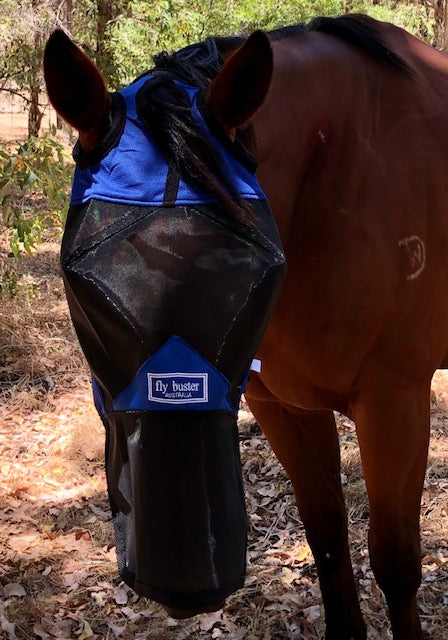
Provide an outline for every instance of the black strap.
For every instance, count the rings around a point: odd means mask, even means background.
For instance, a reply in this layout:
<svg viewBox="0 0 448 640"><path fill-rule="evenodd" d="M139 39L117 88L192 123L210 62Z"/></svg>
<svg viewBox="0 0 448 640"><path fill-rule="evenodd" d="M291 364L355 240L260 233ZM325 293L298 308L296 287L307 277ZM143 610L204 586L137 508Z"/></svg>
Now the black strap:
<svg viewBox="0 0 448 640"><path fill-rule="evenodd" d="M122 95L118 93L110 93L111 105L109 110L106 114L101 126L100 139L94 149L88 152L83 151L78 139L75 145L72 154L74 160L78 168L83 169L97 163L107 155L119 142L124 130L126 119L126 106L125 101Z"/></svg>
<svg viewBox="0 0 448 640"><path fill-rule="evenodd" d="M169 162L168 166L168 170L166 183L164 195L163 200L163 206L167 206L172 207L176 205L180 180L180 176L173 162Z"/></svg>

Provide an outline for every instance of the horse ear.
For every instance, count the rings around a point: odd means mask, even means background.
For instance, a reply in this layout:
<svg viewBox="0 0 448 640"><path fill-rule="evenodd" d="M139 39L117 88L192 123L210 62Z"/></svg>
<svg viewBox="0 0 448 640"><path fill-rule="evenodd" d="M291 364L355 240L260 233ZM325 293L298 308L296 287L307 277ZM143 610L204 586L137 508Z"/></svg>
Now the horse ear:
<svg viewBox="0 0 448 640"><path fill-rule="evenodd" d="M229 131L248 123L251 118L265 100L270 84L273 66L273 55L270 41L265 33L259 30L253 33L225 62L222 68L209 87L206 98L208 104L218 121Z"/></svg>
<svg viewBox="0 0 448 640"><path fill-rule="evenodd" d="M97 67L83 51L75 45L62 30L56 30L50 37L45 48L44 59L44 73L47 90L50 101L60 116L79 131L82 145L82 134L86 137L91 137L98 131L109 104L109 95L106 89L104 81Z"/></svg>

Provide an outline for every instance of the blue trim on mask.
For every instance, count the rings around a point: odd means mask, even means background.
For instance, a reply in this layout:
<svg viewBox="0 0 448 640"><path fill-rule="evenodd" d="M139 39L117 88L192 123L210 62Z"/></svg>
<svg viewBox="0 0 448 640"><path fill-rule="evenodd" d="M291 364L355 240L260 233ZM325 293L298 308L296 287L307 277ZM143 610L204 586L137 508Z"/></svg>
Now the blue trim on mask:
<svg viewBox="0 0 448 640"><path fill-rule="evenodd" d="M123 133L117 145L100 161L84 169L76 168L72 187L71 205L82 204L94 198L105 201L131 205L162 206L168 172L168 165L166 159L153 143L138 115L136 107L136 93L152 76L146 76L133 83L120 92L126 103L126 120ZM221 159L222 165L241 197L251 199L266 199L256 178L232 156L210 132L197 106L198 88L193 88L176 81L189 95L192 107L192 113L203 129L205 136L211 139ZM214 201L213 197L189 186L181 179L179 185L178 196L175 205L192 205L207 204Z"/></svg>
<svg viewBox="0 0 448 640"><path fill-rule="evenodd" d="M140 367L131 383L113 401L112 411L177 411L181 410L198 411L225 410L233 413L237 413L239 402L235 407L230 399L231 384L226 377L191 347L188 343L178 336L172 336L163 346ZM98 384L92 376L92 383L95 406L101 417L106 413L102 393ZM247 380L247 375L243 381L240 389L242 394Z"/></svg>

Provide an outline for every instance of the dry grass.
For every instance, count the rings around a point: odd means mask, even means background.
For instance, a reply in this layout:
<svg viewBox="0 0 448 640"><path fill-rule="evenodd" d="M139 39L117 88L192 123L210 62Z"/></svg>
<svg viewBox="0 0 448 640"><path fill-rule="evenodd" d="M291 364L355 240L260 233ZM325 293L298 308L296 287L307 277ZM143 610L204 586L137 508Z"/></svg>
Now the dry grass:
<svg viewBox="0 0 448 640"><path fill-rule="evenodd" d="M23 260L19 295L13 300L2 300L0 315L0 489L0 628L4 638L79 638L174 640L226 638L230 640L316 640L324 635L319 591L313 562L295 506L290 484L248 412L241 412L241 445L250 527L247 582L245 588L230 598L225 611L179 623L167 618L158 605L134 595L117 577L103 466L103 430L91 404L88 375L70 325L57 266L57 245L49 243L42 245L35 256ZM447 528L448 520L448 381L445 373L437 373L433 393L433 434L422 509L422 541L424 578L420 594L420 608L426 636L435 640L447 638L448 570ZM366 536L368 511L353 424L338 416L354 566L370 639L390 638L383 599L369 570Z"/></svg>

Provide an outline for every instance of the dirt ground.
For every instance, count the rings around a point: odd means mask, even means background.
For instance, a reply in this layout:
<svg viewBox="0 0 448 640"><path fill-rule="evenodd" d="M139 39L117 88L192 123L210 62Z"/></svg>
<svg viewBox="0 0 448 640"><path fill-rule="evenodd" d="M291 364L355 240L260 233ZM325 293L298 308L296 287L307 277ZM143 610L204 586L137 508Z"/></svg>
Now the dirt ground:
<svg viewBox="0 0 448 640"><path fill-rule="evenodd" d="M244 408L240 414L241 448L249 520L248 573L245 588L230 597L224 610L179 623L167 617L158 605L136 595L117 578L114 543L103 466L103 428L92 406L88 375L68 318L57 262L58 245L54 242L41 245L34 256L22 259L17 297L0 301L0 637L10 640L68 638L81 640L98 639L200 640L222 638L230 640L316 640L323 637L323 614L313 561L293 499L291 485L252 418ZM448 374L437 372L433 388L431 449L421 512L423 581L419 596L420 610L426 638L441 640L448 638ZM353 424L338 415L345 489L355 573L370 640L385 640L390 636L383 598L370 571L367 550L367 525L368 509Z"/></svg>

